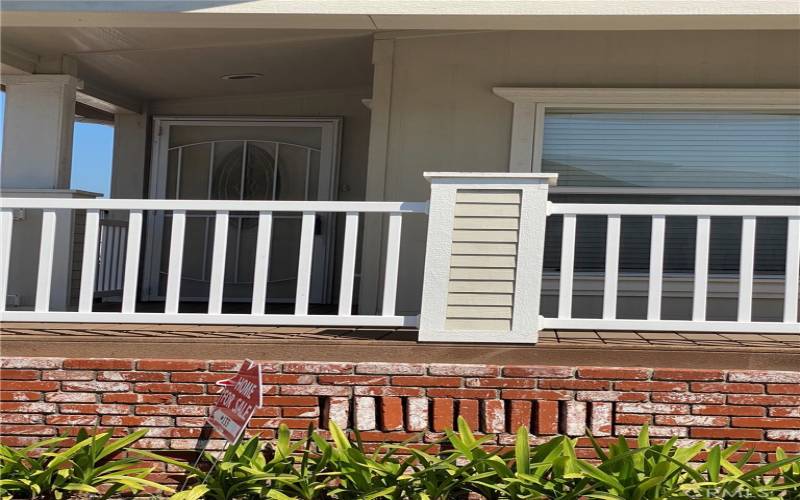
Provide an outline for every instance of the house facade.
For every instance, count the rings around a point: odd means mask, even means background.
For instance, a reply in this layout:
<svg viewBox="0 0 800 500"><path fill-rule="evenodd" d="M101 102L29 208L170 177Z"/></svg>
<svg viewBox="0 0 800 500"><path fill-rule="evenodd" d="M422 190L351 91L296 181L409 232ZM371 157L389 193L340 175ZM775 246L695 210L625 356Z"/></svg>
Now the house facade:
<svg viewBox="0 0 800 500"><path fill-rule="evenodd" d="M204 409L188 409L212 400L212 382L233 367L224 359L262 358L275 409L263 411L263 430L298 414L296 425L329 418L380 436L443 431L458 413L501 441L519 423L550 433L628 435L642 423L688 438L751 440L763 452L798 446L798 282L800 242L800 15L794 2L432 2L417 4L366 2L290 5L279 2L6 2L2 6L2 63L6 105L3 151L0 281L9 370L30 370L45 389L7 412L23 437L81 422L133 426L159 397L170 407L153 426L153 446L194 447ZM110 200L70 189L72 125L75 119L113 123L115 136ZM352 331L350 340L285 337L291 346L236 340L222 349L219 335L287 328ZM209 331L207 349L188 347L167 334L114 349L98 340L161 332ZM345 348L364 328L391 331L385 334ZM81 343L61 343L47 331L73 331ZM25 393L25 380L10 383Z"/></svg>

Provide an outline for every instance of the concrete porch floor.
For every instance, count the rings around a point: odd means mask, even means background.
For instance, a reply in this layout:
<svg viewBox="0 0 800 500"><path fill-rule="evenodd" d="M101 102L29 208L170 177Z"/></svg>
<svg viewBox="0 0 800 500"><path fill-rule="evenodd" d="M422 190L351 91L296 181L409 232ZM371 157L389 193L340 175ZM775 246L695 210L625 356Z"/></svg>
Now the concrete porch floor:
<svg viewBox="0 0 800 500"><path fill-rule="evenodd" d="M8 322L0 325L0 351L3 356L80 357L114 358L119 357L186 359L239 359L359 362L363 361L477 363L544 365L583 365L800 370L800 335L695 333L682 332L542 331L538 345L490 344L418 343L416 329L398 329L208 325L33 323Z"/></svg>

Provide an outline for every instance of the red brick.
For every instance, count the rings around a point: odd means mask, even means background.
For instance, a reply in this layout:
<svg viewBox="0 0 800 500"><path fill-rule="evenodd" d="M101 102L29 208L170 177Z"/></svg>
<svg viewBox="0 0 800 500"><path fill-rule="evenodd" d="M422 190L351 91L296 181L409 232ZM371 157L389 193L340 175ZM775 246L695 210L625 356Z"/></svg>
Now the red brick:
<svg viewBox="0 0 800 500"><path fill-rule="evenodd" d="M618 391L637 391L660 392L680 392L688 390L688 384L684 382L647 381L618 381L614 383L614 389Z"/></svg>
<svg viewBox="0 0 800 500"><path fill-rule="evenodd" d="M759 384L739 383L704 382L703 382L693 382L691 385L691 390L695 392L728 393L751 393L755 394L764 393L764 386Z"/></svg>
<svg viewBox="0 0 800 500"><path fill-rule="evenodd" d="M316 397L308 396L265 396L263 399L264 406L317 406L320 400Z"/></svg>
<svg viewBox="0 0 800 500"><path fill-rule="evenodd" d="M134 366L133 360L119 359L111 359L73 358L63 360L63 369L96 370L131 370Z"/></svg>
<svg viewBox="0 0 800 500"><path fill-rule="evenodd" d="M72 381L62 383L62 390L66 391L85 392L125 392L130 390L131 386L129 383L123 382L104 382L88 381L84 382Z"/></svg>
<svg viewBox="0 0 800 500"><path fill-rule="evenodd" d="M281 417L287 417L314 418L319 417L320 413L319 408L313 407L283 407L281 411Z"/></svg>
<svg viewBox="0 0 800 500"><path fill-rule="evenodd" d="M23 414L9 413L0 414L0 424L35 424L44 422L44 415L38 414Z"/></svg>
<svg viewBox="0 0 800 500"><path fill-rule="evenodd" d="M648 394L639 392L600 391L580 391L575 394L575 399L579 401L616 402L644 402L648 400Z"/></svg>
<svg viewBox="0 0 800 500"><path fill-rule="evenodd" d="M505 402L502 400L485 400L483 403L483 430L487 433L500 433L505 432Z"/></svg>
<svg viewBox="0 0 800 500"><path fill-rule="evenodd" d="M559 423L559 405L557 401L538 400L536 406L534 420L534 431L536 435L552 435L558 433Z"/></svg>
<svg viewBox="0 0 800 500"><path fill-rule="evenodd" d="M206 407L197 405L136 405L134 413L137 415L159 415L192 416L202 416L206 414Z"/></svg>
<svg viewBox="0 0 800 500"><path fill-rule="evenodd" d="M502 399L520 399L543 400L567 400L572 398L569 393L563 391L547 390L536 390L514 389L507 389L502 391Z"/></svg>
<svg viewBox="0 0 800 500"><path fill-rule="evenodd" d="M61 392L55 392L53 393L48 393L45 398L46 401L51 402L83 403L95 403L97 400L97 393Z"/></svg>
<svg viewBox="0 0 800 500"><path fill-rule="evenodd" d="M541 378L567 378L573 375L574 369L570 367L546 366L505 366L502 371L504 377L518 377Z"/></svg>
<svg viewBox="0 0 800 500"><path fill-rule="evenodd" d="M735 416L761 416L765 415L765 409L761 407L751 406L733 406L725 405L721 406L713 405L694 405L692 408L692 413L699 415L712 415Z"/></svg>
<svg viewBox="0 0 800 500"><path fill-rule="evenodd" d="M43 425L3 425L3 433L6 435L19 435L42 436L55 436L56 432L55 428Z"/></svg>
<svg viewBox="0 0 800 500"><path fill-rule="evenodd" d="M205 386L200 384L180 383L135 383L135 392L154 393L164 393L187 394L201 394L205 392Z"/></svg>
<svg viewBox="0 0 800 500"><path fill-rule="evenodd" d="M656 403L676 403L699 404L723 404L725 401L725 395L721 394L705 393L652 393L651 400Z"/></svg>
<svg viewBox="0 0 800 500"><path fill-rule="evenodd" d="M59 382L55 381L35 381L22 380L18 381L4 381L0 384L0 388L5 391L54 391L59 389Z"/></svg>
<svg viewBox="0 0 800 500"><path fill-rule="evenodd" d="M232 378L233 374L229 373L194 372L175 372L170 374L169 380L174 383L203 383L214 384L218 382Z"/></svg>
<svg viewBox="0 0 800 500"><path fill-rule="evenodd" d="M689 414L689 405L675 404L643 403L618 403L616 408L618 412L625 413L638 413L661 414Z"/></svg>
<svg viewBox="0 0 800 500"><path fill-rule="evenodd" d="M776 418L754 417L734 417L732 420L732 427L753 427L757 428L794 429L800 429L800 418Z"/></svg>
<svg viewBox="0 0 800 500"><path fill-rule="evenodd" d="M98 424L99 420L99 416L91 415L50 415L46 417L46 422L51 425L63 425L86 426L93 426Z"/></svg>
<svg viewBox="0 0 800 500"><path fill-rule="evenodd" d="M351 363L321 363L304 362L300 363L283 363L283 373L298 373L321 374L349 374L353 372L354 365Z"/></svg>
<svg viewBox="0 0 800 500"><path fill-rule="evenodd" d="M670 380L693 381L704 381L725 380L725 372L721 370L678 369L655 369L652 378L655 380Z"/></svg>
<svg viewBox="0 0 800 500"><path fill-rule="evenodd" d="M359 434L364 442L404 442L418 437L419 434L407 432L386 432L364 431Z"/></svg>
<svg viewBox="0 0 800 500"><path fill-rule="evenodd" d="M721 416L683 415L655 415L655 423L659 425L672 426L704 426L721 427L729 425L729 417Z"/></svg>
<svg viewBox="0 0 800 500"><path fill-rule="evenodd" d="M793 384L767 384L767 393L772 394L800 394L800 383Z"/></svg>
<svg viewBox="0 0 800 500"><path fill-rule="evenodd" d="M33 402L2 402L0 405L0 412L38 413L55 413L57 410L57 406L51 403Z"/></svg>
<svg viewBox="0 0 800 500"><path fill-rule="evenodd" d="M746 395L728 395L728 403L738 405L762 405L771 406L775 405L779 406L794 405L800 405L800 395L760 395L756 396Z"/></svg>
<svg viewBox="0 0 800 500"><path fill-rule="evenodd" d="M373 375L319 375L318 380L319 384L332 385L385 385L389 383L389 376Z"/></svg>
<svg viewBox="0 0 800 500"><path fill-rule="evenodd" d="M650 374L650 369L644 368L606 368L578 367L577 374L579 378L601 379L620 380L645 380L649 378Z"/></svg>
<svg viewBox="0 0 800 500"><path fill-rule="evenodd" d="M485 365L459 364L432 364L428 366L428 374L434 376L452 376L475 377L495 377L499 375L499 369L497 366Z"/></svg>
<svg viewBox="0 0 800 500"><path fill-rule="evenodd" d="M490 389L481 389L435 388L427 389L427 394L432 397L440 397L461 398L465 399L469 398L480 399L491 399L496 397L497 391Z"/></svg>
<svg viewBox="0 0 800 500"><path fill-rule="evenodd" d="M774 407L769 409L770 416L775 417L800 417L800 406L795 407Z"/></svg>
<svg viewBox="0 0 800 500"><path fill-rule="evenodd" d="M800 372L794 371L731 371L728 375L728 380L732 382L750 382L773 383L777 384L782 383L800 383Z"/></svg>
<svg viewBox="0 0 800 500"><path fill-rule="evenodd" d="M68 414L128 414L130 410L130 407L126 405L116 404L61 404L60 409L61 413Z"/></svg>
<svg viewBox="0 0 800 500"><path fill-rule="evenodd" d="M0 401L37 401L42 399L42 393L33 391L0 391Z"/></svg>
<svg viewBox="0 0 800 500"><path fill-rule="evenodd" d="M399 363L375 362L369 362L365 363L360 363L355 366L355 373L359 374L374 375L424 375L426 372L425 365L421 364Z"/></svg>
<svg viewBox="0 0 800 500"><path fill-rule="evenodd" d="M168 404L174 402L176 398L172 395L162 394L144 394L122 393L104 393L102 396L102 402L105 403L150 404Z"/></svg>
<svg viewBox="0 0 800 500"><path fill-rule="evenodd" d="M354 395L359 396L392 397L420 397L424 395L424 389L411 387L376 386L354 386L353 391Z"/></svg>
<svg viewBox="0 0 800 500"><path fill-rule="evenodd" d="M141 370L160 371L170 372L175 371L191 371L206 370L206 362L202 361L180 360L149 359L147 360L139 360L137 363L137 369Z"/></svg>
<svg viewBox="0 0 800 500"><path fill-rule="evenodd" d="M261 417L277 417L281 416L281 408L275 407L263 407L261 408L257 408L254 412L254 416ZM289 415L285 415L283 416L289 417Z"/></svg>
<svg viewBox="0 0 800 500"><path fill-rule="evenodd" d="M462 379L453 377L436 377L414 376L394 376L392 379L392 384L400 386L423 387L460 387L462 383Z"/></svg>
<svg viewBox="0 0 800 500"><path fill-rule="evenodd" d="M42 372L42 380L59 380L82 381L94 380L96 373L90 370L46 370Z"/></svg>
<svg viewBox="0 0 800 500"><path fill-rule="evenodd" d="M700 427L696 427L690 429L690 437L701 439L732 439L736 440L747 439L762 439L764 431L759 429L729 428L714 428L710 427L706 428Z"/></svg>
<svg viewBox="0 0 800 500"><path fill-rule="evenodd" d="M595 380L579 380L569 379L565 380L559 379L551 379L547 380L540 380L537 386L541 389L558 389L581 390L606 390L610 389L611 383L607 381Z"/></svg>
<svg viewBox="0 0 800 500"><path fill-rule="evenodd" d="M345 386L329 386L307 385L286 385L280 387L280 391L281 395L314 396L332 396L345 397L350 395L352 388Z"/></svg>
<svg viewBox="0 0 800 500"><path fill-rule="evenodd" d="M510 413L509 432L514 433L521 427L523 426L531 430L532 402L528 400L512 400L510 403Z"/></svg>
<svg viewBox="0 0 800 500"><path fill-rule="evenodd" d="M22 357L9 357L7 358L0 358L0 368L9 368L16 369L20 368L27 369L35 369L46 370L57 369L61 367L63 359L59 358L44 358Z"/></svg>
<svg viewBox="0 0 800 500"><path fill-rule="evenodd" d="M385 431L395 431L404 429L403 416L402 398L394 397L383 397L380 401L380 419L381 429Z"/></svg>
<svg viewBox="0 0 800 500"><path fill-rule="evenodd" d="M457 401L458 405L458 416L462 417L467 423L470 429L477 432L479 429L480 418L479 411L479 401L472 399L460 399Z"/></svg>
<svg viewBox="0 0 800 500"><path fill-rule="evenodd" d="M101 425L115 426L134 427L146 426L147 427L164 427L172 425L172 420L170 417L148 416L129 416L103 416L101 419Z"/></svg>
<svg viewBox="0 0 800 500"><path fill-rule="evenodd" d="M4 381L7 380L35 380L39 379L40 372L36 370L14 369L0 369L0 380Z"/></svg>
<svg viewBox="0 0 800 500"><path fill-rule="evenodd" d="M433 398L433 430L437 432L441 432L447 429L452 429L454 424L454 400L445 398Z"/></svg>
<svg viewBox="0 0 800 500"><path fill-rule="evenodd" d="M312 384L316 381L314 375L277 374L262 374L262 384L280 384L299 385Z"/></svg>
<svg viewBox="0 0 800 500"><path fill-rule="evenodd" d="M634 414L616 413L614 419L615 423L622 424L636 425L653 424L653 416L645 414Z"/></svg>
<svg viewBox="0 0 800 500"><path fill-rule="evenodd" d="M167 374L160 372L115 371L102 371L97 373L97 381L124 381L163 382L167 380Z"/></svg>
<svg viewBox="0 0 800 500"><path fill-rule="evenodd" d="M465 382L466 387L475 388L533 388L536 384L536 379L514 378L467 378Z"/></svg>

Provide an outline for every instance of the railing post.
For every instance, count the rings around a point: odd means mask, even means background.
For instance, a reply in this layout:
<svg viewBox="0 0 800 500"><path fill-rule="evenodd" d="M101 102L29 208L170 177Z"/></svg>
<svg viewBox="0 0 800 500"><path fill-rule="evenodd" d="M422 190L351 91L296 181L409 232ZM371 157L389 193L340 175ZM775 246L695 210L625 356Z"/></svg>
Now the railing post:
<svg viewBox="0 0 800 500"><path fill-rule="evenodd" d="M435 342L459 342L534 343L538 341L539 314L548 187L555 184L557 174L525 173L424 173L431 184L431 192L419 340Z"/></svg>

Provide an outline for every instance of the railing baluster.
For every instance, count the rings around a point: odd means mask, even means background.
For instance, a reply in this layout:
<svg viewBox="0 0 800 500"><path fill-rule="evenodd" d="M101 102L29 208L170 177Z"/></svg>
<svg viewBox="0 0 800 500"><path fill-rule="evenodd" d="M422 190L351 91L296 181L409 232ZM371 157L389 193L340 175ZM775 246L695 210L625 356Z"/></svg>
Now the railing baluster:
<svg viewBox="0 0 800 500"><path fill-rule="evenodd" d="M98 237L100 217L99 210L95 209L86 209L84 240L82 262L78 312L91 312L94 297L95 285L94 281L96 273L98 242Z"/></svg>
<svg viewBox="0 0 800 500"><path fill-rule="evenodd" d="M215 221L213 246L212 255L212 265L209 292L208 314L221 314L223 298L228 233L229 211L217 211Z"/></svg>
<svg viewBox="0 0 800 500"><path fill-rule="evenodd" d="M692 317L692 321L705 321L706 317L707 298L708 276L709 247L710 241L710 216L697 216L694 276L693 306Z"/></svg>
<svg viewBox="0 0 800 500"><path fill-rule="evenodd" d="M141 242L142 222L142 210L131 210L129 216L126 247L122 305L122 313L131 313L135 312L137 288L138 283L139 259Z"/></svg>
<svg viewBox="0 0 800 500"><path fill-rule="evenodd" d="M339 301L339 316L348 316L352 314L353 288L355 274L355 270L359 216L358 212L348 212L346 216L345 225L341 278Z"/></svg>
<svg viewBox="0 0 800 500"><path fill-rule="evenodd" d="M661 215L652 216L649 283L647 320L659 320L661 316L662 290L665 229L665 216Z"/></svg>
<svg viewBox="0 0 800 500"><path fill-rule="evenodd" d="M786 258L783 321L786 323L793 323L798 321L798 282L800 279L800 217L789 217L787 229L787 243Z"/></svg>
<svg viewBox="0 0 800 500"><path fill-rule="evenodd" d="M45 209L42 214L42 226L37 279L37 284L34 308L36 312L49 312L51 289L56 225L57 221L56 211L52 209Z"/></svg>
<svg viewBox="0 0 800 500"><path fill-rule="evenodd" d="M564 214L563 220L559 289L558 318L571 318L572 314L572 301L574 274L574 265L576 225L577 217L575 214Z"/></svg>
<svg viewBox="0 0 800 500"><path fill-rule="evenodd" d="M123 267L127 237L127 233L128 229L127 226L120 226L120 236L119 253L115 262L115 266L116 276L115 274L116 283L115 290L117 291L122 290L124 283L123 279L124 275L124 267Z"/></svg>
<svg viewBox="0 0 800 500"><path fill-rule="evenodd" d="M395 314L398 277L402 223L402 214L398 213L392 213L389 217L384 284L383 293L382 316L394 316Z"/></svg>
<svg viewBox="0 0 800 500"><path fill-rule="evenodd" d="M316 221L315 212L303 212L302 221L299 255L297 285L295 307L295 315L308 315L308 309L311 279L311 272L313 256L315 221Z"/></svg>
<svg viewBox="0 0 800 500"><path fill-rule="evenodd" d="M6 303L10 268L10 259L12 238L13 220L13 209L2 209L0 212L0 311L5 311L6 307Z"/></svg>
<svg viewBox="0 0 800 500"><path fill-rule="evenodd" d="M617 306L618 274L621 216L619 215L609 215L608 218L605 263L605 274L602 319L615 319Z"/></svg>
<svg viewBox="0 0 800 500"><path fill-rule="evenodd" d="M751 319L752 307L752 297L754 266L755 240L756 230L756 216L744 216L742 222L742 234L741 243L740 266L738 310L737 321L742 322L749 322Z"/></svg>
<svg viewBox="0 0 800 500"><path fill-rule="evenodd" d="M170 254L168 268L168 275L165 308L165 313L170 314L174 314L178 313L179 305L181 282L182 265L184 248L184 239L186 215L185 210L174 210L172 214L172 222L170 244Z"/></svg>
<svg viewBox="0 0 800 500"><path fill-rule="evenodd" d="M269 267L271 239L272 225L272 212L259 212L258 223L255 264L253 286L253 294L251 308L251 314L256 315L262 315L265 311L265 303L267 299L267 287Z"/></svg>

